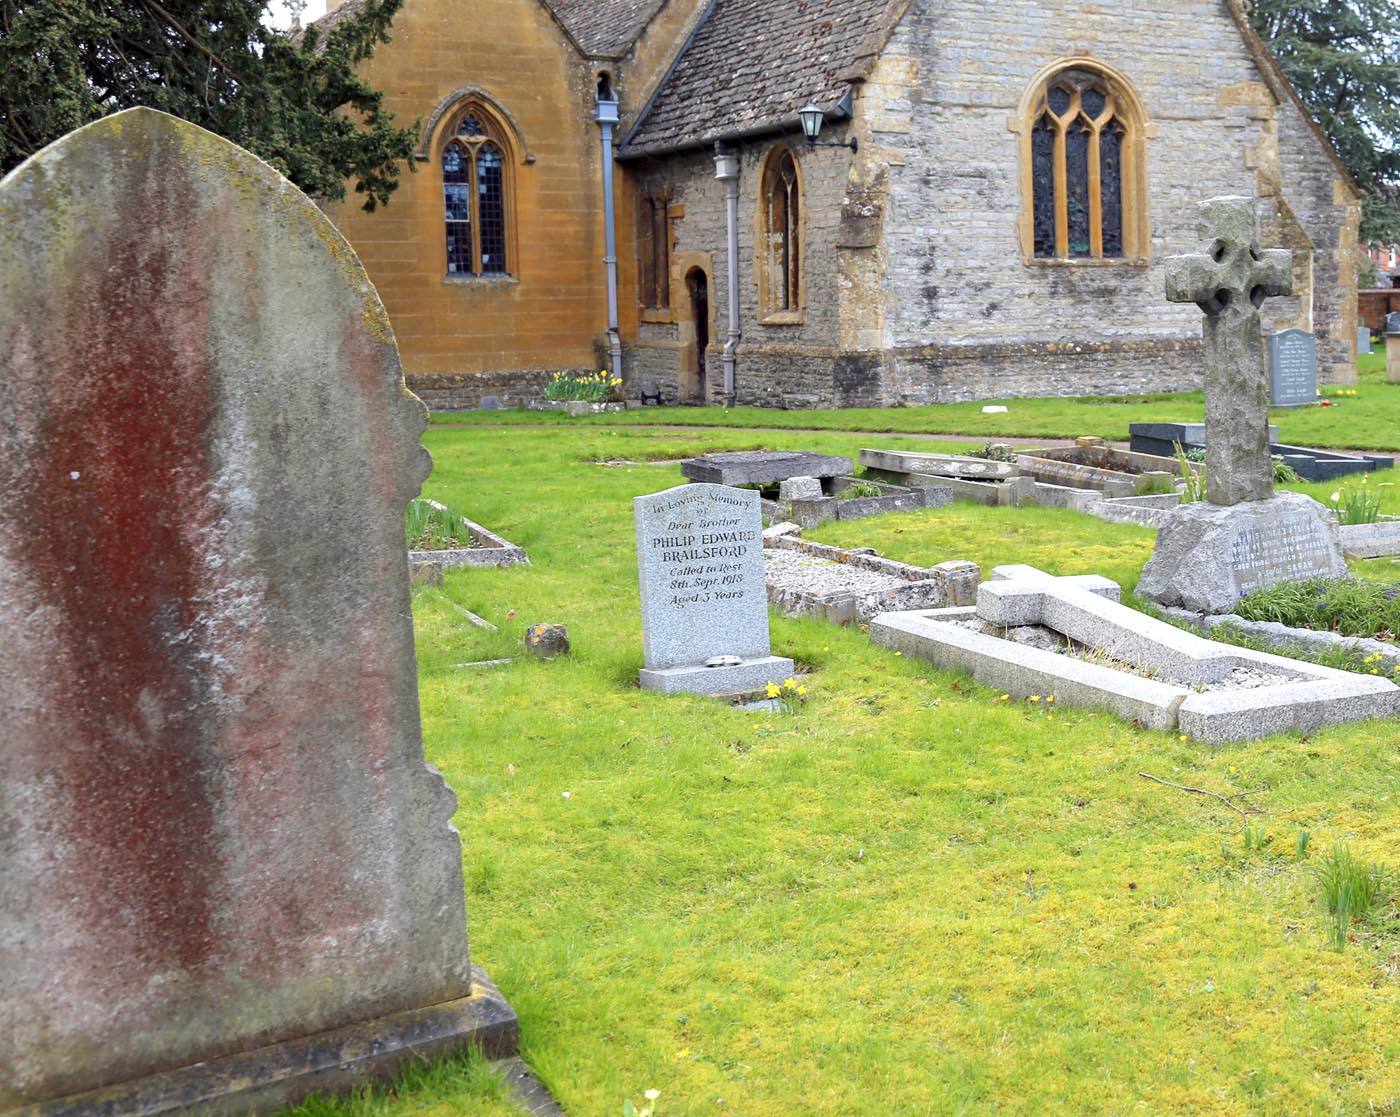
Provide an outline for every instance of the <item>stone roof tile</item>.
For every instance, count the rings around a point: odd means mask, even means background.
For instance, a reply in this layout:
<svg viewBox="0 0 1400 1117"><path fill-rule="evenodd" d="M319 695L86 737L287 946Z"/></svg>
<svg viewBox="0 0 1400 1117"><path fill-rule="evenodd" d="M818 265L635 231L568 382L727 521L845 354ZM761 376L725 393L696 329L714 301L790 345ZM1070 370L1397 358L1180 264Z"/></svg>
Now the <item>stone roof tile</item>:
<svg viewBox="0 0 1400 1117"><path fill-rule="evenodd" d="M626 52L665 0L542 0L586 55L614 57Z"/></svg>
<svg viewBox="0 0 1400 1117"><path fill-rule="evenodd" d="M867 67L909 0L714 0L688 46L624 143L623 154L637 154L693 146L740 132L747 133L789 124L796 129L796 110L811 100L830 112L850 88L850 78Z"/></svg>

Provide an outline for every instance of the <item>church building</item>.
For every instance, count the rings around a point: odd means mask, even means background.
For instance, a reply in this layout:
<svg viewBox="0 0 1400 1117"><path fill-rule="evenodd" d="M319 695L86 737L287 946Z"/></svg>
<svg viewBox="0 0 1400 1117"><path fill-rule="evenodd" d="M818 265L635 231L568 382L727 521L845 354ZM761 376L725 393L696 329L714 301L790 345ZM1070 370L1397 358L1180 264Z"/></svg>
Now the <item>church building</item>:
<svg viewBox="0 0 1400 1117"><path fill-rule="evenodd" d="M973 0L406 0L385 44L364 68L400 121L421 121L414 166L386 207L365 214L352 197L327 210L358 251L392 318L409 384L433 407L471 407L488 394L516 403L539 392L556 371L613 369L634 397L786 407L891 406L1013 396L1115 394L1187 389L1201 385L1201 313L1164 299L1164 258L1200 249L1195 203L1220 193L1255 196L1259 245L1294 250L1294 295L1265 303L1266 329L1302 328L1317 335L1320 382L1355 381L1357 187L1248 22L1246 0L1056 0L992 4Z"/></svg>

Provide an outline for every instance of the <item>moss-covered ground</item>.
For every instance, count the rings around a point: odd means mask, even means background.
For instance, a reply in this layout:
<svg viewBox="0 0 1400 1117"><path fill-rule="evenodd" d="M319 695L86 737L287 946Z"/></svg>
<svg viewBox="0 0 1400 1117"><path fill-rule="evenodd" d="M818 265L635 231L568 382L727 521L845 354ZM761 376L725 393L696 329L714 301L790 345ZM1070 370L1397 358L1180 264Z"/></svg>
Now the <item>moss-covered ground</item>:
<svg viewBox="0 0 1400 1117"><path fill-rule="evenodd" d="M855 454L866 436L603 429L431 428L424 439L437 463L424 491L527 549L531 566L449 573L444 587L414 594L426 752L457 791L472 951L520 1014L526 1057L573 1117L616 1117L649 1087L660 1091L656 1115L1210 1114L1353 1115L1400 1112L1400 940L1382 919L1357 928L1341 953L1332 947L1313 865L1339 841L1365 860L1400 866L1400 722L1378 722L1213 748L1049 701L1021 702L873 646L861 630L773 616L772 645L806 672L807 704L791 716L740 712L703 698L639 692L641 649L631 498L682 482L675 464L625 464L756 445ZM824 526L808 535L925 565L951 559L1031 563L1056 574L1099 572L1132 586L1153 545L1150 531L1056 510L958 506ZM485 1089L447 1077L318 1114L492 1115L509 1111ZM550 663L521 655L523 628L534 622L567 623L574 651ZM1149 782L1138 773L1224 794L1250 790L1251 826L1218 800ZM494 634L470 624L462 608L501 626ZM509 656L501 669L459 666Z"/></svg>

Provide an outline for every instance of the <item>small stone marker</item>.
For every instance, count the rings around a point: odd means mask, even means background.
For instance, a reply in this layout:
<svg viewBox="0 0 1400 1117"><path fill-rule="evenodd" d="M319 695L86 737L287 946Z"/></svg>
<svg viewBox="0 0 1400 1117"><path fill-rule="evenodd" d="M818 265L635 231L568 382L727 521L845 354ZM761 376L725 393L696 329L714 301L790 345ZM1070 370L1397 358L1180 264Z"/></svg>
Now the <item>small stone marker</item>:
<svg viewBox="0 0 1400 1117"><path fill-rule="evenodd" d="M562 624L542 623L528 626L525 632L524 642L526 650L540 658L553 658L559 655L567 654L570 650L570 643L566 626Z"/></svg>
<svg viewBox="0 0 1400 1117"><path fill-rule="evenodd" d="M1368 355L1373 352L1372 343L1372 336L1369 327L1363 326L1359 326L1357 332L1357 349L1358 355Z"/></svg>
<svg viewBox="0 0 1400 1117"><path fill-rule="evenodd" d="M1291 291L1290 253L1286 250L1260 250L1254 241L1254 205L1248 197L1221 197L1201 203L1200 236L1210 244L1209 254L1174 256L1167 261L1167 299L1196 302L1205 315L1206 365L1207 503L1195 502L1175 508L1160 529L1154 554L1144 568L1136 593L1158 603L1211 613L1228 612L1243 595L1276 583L1346 573L1336 523L1319 503L1298 493L1273 494L1263 344L1258 310L1266 297Z"/></svg>
<svg viewBox="0 0 1400 1117"><path fill-rule="evenodd" d="M660 691L723 694L751 691L793 675L793 660L771 656L764 569L759 492L703 483L694 483L634 499L645 667L640 674L641 687Z"/></svg>
<svg viewBox="0 0 1400 1117"><path fill-rule="evenodd" d="M779 483L779 502L814 500L820 500L823 496L822 488L820 480L814 477L804 476L789 478Z"/></svg>
<svg viewBox="0 0 1400 1117"><path fill-rule="evenodd" d="M40 151L0 182L0 493L0 1112L93 1114L260 1112L468 1040L509 1051L515 1018L468 960L460 839L450 825L456 797L423 758L402 515L431 464L418 442L427 413L405 388L388 317L350 247L307 197L260 160L211 133L151 109L131 109L86 126Z"/></svg>
<svg viewBox="0 0 1400 1117"><path fill-rule="evenodd" d="M1317 400L1317 375L1318 363L1316 337L1311 333L1297 329L1289 329L1270 335L1268 339L1270 407L1292 407L1316 404Z"/></svg>

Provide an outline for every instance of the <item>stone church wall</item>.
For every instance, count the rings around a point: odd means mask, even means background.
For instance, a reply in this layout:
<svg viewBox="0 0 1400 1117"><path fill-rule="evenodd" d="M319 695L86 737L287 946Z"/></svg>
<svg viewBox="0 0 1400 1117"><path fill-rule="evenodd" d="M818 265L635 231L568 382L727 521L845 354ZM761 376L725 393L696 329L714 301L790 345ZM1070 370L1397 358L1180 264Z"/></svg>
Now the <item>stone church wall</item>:
<svg viewBox="0 0 1400 1117"><path fill-rule="evenodd" d="M890 164L884 233L886 339L893 367L886 393L909 402L1029 395L1181 389L1199 384L1200 312L1165 302L1163 258L1197 248L1195 203L1214 194L1256 194L1270 159L1304 230L1335 222L1336 169L1290 102L1279 109L1223 4L1094 5L1060 2L1018 8L1014 19L975 0L915 0L861 93L858 127L869 139L869 155ZM1088 56L1127 75L1146 110L1146 191L1151 242L1149 263L1026 261L1017 232L1021 207L1019 105L1043 69L1062 58ZM1318 294L1311 307L1335 319L1342 299L1334 269L1313 268ZM1306 324L1307 296L1281 304L1279 325ZM1313 244L1322 258L1337 255L1335 232L1330 243Z"/></svg>
<svg viewBox="0 0 1400 1117"><path fill-rule="evenodd" d="M838 344L843 289L835 249L851 155L842 149L807 148L798 139L775 136L752 140L740 146L739 252L741 343L736 352L735 397L740 404L775 407L877 406L884 402L878 354L852 354ZM684 260L687 254L708 254L714 263L709 279L711 329L705 389L711 403L721 398L723 386L722 354L727 332L727 240L724 184L715 179L713 152L704 149L635 165L630 179L639 193L669 189L673 209L683 213L672 220L671 258ZM801 256L802 312L800 322L768 323L760 313L758 276L754 250L760 234L760 186L764 162L775 148L786 144L795 154L802 186ZM642 321L636 339L629 339L628 378L657 385L667 403L683 400L676 330L671 323ZM682 268L672 266L672 318L678 322L687 316Z"/></svg>

